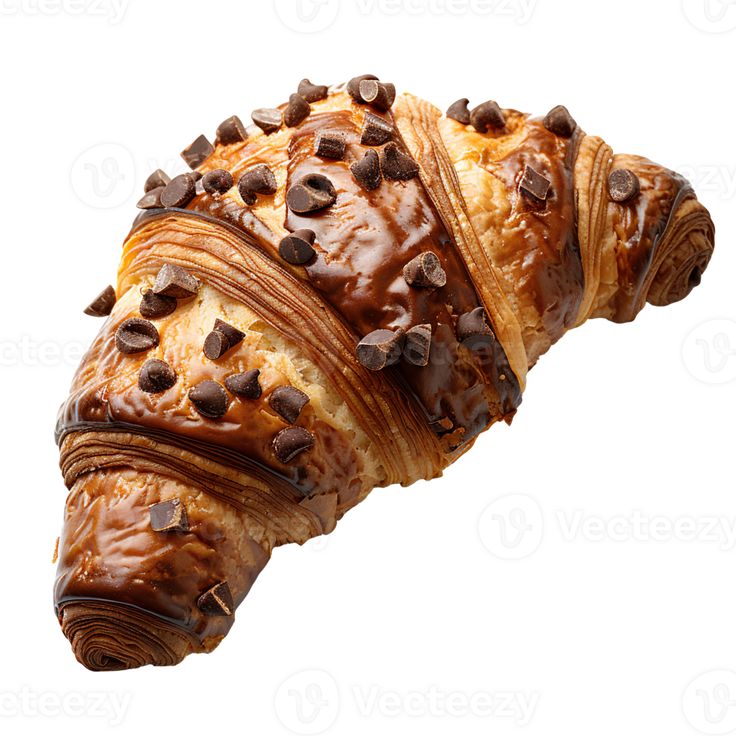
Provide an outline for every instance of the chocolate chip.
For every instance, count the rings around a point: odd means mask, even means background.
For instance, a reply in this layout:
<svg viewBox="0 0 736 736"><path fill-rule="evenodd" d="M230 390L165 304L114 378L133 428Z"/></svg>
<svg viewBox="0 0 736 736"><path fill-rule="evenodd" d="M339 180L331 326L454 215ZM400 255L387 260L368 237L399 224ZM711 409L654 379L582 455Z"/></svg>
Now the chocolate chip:
<svg viewBox="0 0 736 736"><path fill-rule="evenodd" d="M464 125L470 124L471 120L471 114L468 108L469 100L466 98L461 98L450 105L446 112L446 116Z"/></svg>
<svg viewBox="0 0 736 736"><path fill-rule="evenodd" d="M90 316L99 317L109 316L116 302L116 295L114 289L110 284L84 309L84 313Z"/></svg>
<svg viewBox="0 0 736 736"><path fill-rule="evenodd" d="M327 98L328 94L328 87L323 85L314 85L310 80L305 78L298 84L298 94L302 96L307 102L312 103Z"/></svg>
<svg viewBox="0 0 736 736"><path fill-rule="evenodd" d="M386 121L385 119L368 111L365 115L363 127L361 135L361 144L369 146L378 146L390 141L394 134L394 129L390 122Z"/></svg>
<svg viewBox="0 0 736 736"><path fill-rule="evenodd" d="M475 107L470 114L470 122L479 133L486 133L489 128L496 129L502 129L505 125L505 118L503 112L495 101L487 101Z"/></svg>
<svg viewBox="0 0 736 736"><path fill-rule="evenodd" d="M315 140L315 152L317 156L336 160L340 160L344 158L346 149L346 140L344 134L334 131L325 130L318 133Z"/></svg>
<svg viewBox="0 0 736 736"><path fill-rule="evenodd" d="M204 135L200 135L186 148L180 154L186 163L193 169L202 164L214 151L214 147Z"/></svg>
<svg viewBox="0 0 736 736"><path fill-rule="evenodd" d="M547 178L538 172L530 165L526 165L521 179L519 185L521 193L534 202L544 202L547 198L551 183Z"/></svg>
<svg viewBox="0 0 736 736"><path fill-rule="evenodd" d="M608 188L611 199L616 202L620 203L624 203L629 201L639 194L640 190L640 183L638 177L631 171L627 169L614 169L608 177Z"/></svg>
<svg viewBox="0 0 736 736"><path fill-rule="evenodd" d="M164 317L174 312L177 306L177 302L176 298L155 294L150 288L144 292L139 308L141 315L148 319L155 319Z"/></svg>
<svg viewBox="0 0 736 736"><path fill-rule="evenodd" d="M248 136L246 128L238 116L233 115L222 122L218 127L216 133L216 142L222 145L230 145L242 142L246 140Z"/></svg>
<svg viewBox="0 0 736 736"><path fill-rule="evenodd" d="M160 393L165 391L172 387L176 383L177 377L175 372L165 361L158 359L149 359L143 365L139 374L138 385L141 390L147 393Z"/></svg>
<svg viewBox="0 0 736 736"><path fill-rule="evenodd" d="M302 427L289 427L282 430L274 437L272 445L275 454L278 460L283 463L287 463L302 452L311 448L314 444L314 436L307 430Z"/></svg>
<svg viewBox="0 0 736 736"><path fill-rule="evenodd" d="M431 342L431 337L432 333L430 324L423 324L412 327L407 331L404 345L402 353L404 360L414 365L422 366L428 365Z"/></svg>
<svg viewBox="0 0 736 736"><path fill-rule="evenodd" d="M306 229L299 229L284 237L279 244L279 254L284 260L293 265L302 265L308 262L316 254L312 244L315 238L315 234L312 230Z"/></svg>
<svg viewBox="0 0 736 736"><path fill-rule="evenodd" d="M360 363L369 370L376 371L397 363L401 356L405 338L403 330L394 331L386 329L378 329L365 336L357 345L356 355Z"/></svg>
<svg viewBox="0 0 736 736"><path fill-rule="evenodd" d="M331 181L324 175L313 173L302 177L287 191L286 200L287 204L292 211L299 214L314 212L330 206L336 201L337 193Z"/></svg>
<svg viewBox="0 0 736 736"><path fill-rule="evenodd" d="M294 127L298 125L309 116L311 109L308 102L299 94L291 94L289 100L289 102L283 113L283 119L285 124L289 127Z"/></svg>
<svg viewBox="0 0 736 736"><path fill-rule="evenodd" d="M180 499L170 499L155 504L149 507L150 523L152 530L158 532L180 531L183 532L189 531L189 524L185 506Z"/></svg>
<svg viewBox="0 0 736 736"><path fill-rule="evenodd" d="M558 105L550 110L545 117L543 121L544 127L551 132L559 137L568 138L572 136L577 126L576 122L570 114L566 107L562 105Z"/></svg>
<svg viewBox="0 0 736 736"><path fill-rule="evenodd" d="M380 163L379 157L377 152L373 150L369 150L365 154L363 159L351 165L350 170L360 186L369 191L374 190L380 185L382 179Z"/></svg>
<svg viewBox="0 0 736 736"><path fill-rule="evenodd" d="M168 208L173 207L183 207L193 199L196 193L196 181L192 174L182 174L175 177L165 187L161 193L161 205Z"/></svg>
<svg viewBox="0 0 736 736"><path fill-rule="evenodd" d="M226 337L230 348L234 347L240 343L245 337L245 333L231 325L217 318L216 317L213 330L220 332Z"/></svg>
<svg viewBox="0 0 736 736"><path fill-rule="evenodd" d="M183 299L196 295L200 285L199 281L185 269L175 264L165 263L158 273L152 289L155 294L161 296L173 297L177 299Z"/></svg>
<svg viewBox="0 0 736 736"><path fill-rule="evenodd" d="M429 288L443 287L446 283L446 274L440 263L439 259L435 253L430 251L426 251L416 256L403 267L403 275L408 285Z"/></svg>
<svg viewBox="0 0 736 736"><path fill-rule="evenodd" d="M207 615L216 616L229 616L233 615L234 609L234 603L230 589L227 582L220 582L198 597L197 605L200 610Z"/></svg>
<svg viewBox="0 0 736 736"><path fill-rule="evenodd" d="M284 419L291 424L295 423L299 416L303 408L310 400L308 395L302 391L292 386L280 386L275 389L268 398L268 402L272 409Z"/></svg>
<svg viewBox="0 0 736 736"><path fill-rule="evenodd" d="M369 80L362 80L359 84L359 93L362 101L371 105L377 109L383 111L389 110L395 99L395 88L391 85L382 83L376 80Z"/></svg>
<svg viewBox="0 0 736 736"><path fill-rule="evenodd" d="M229 171L222 169L216 169L204 174L202 181L203 189L210 194L223 194L233 187L233 178Z"/></svg>
<svg viewBox="0 0 736 736"><path fill-rule="evenodd" d="M165 187L171 180L169 176L159 168L152 172L146 180L144 184L144 192L147 193L154 189L161 187Z"/></svg>
<svg viewBox="0 0 736 736"><path fill-rule="evenodd" d="M354 100L359 103L364 103L360 91L360 83L365 80L378 80L378 77L370 74L365 74L353 78L347 83L346 88L347 91Z"/></svg>
<svg viewBox="0 0 736 736"><path fill-rule="evenodd" d="M203 351L207 358L214 361L220 358L227 352L230 347L226 336L219 331L213 330L206 336L203 346Z"/></svg>
<svg viewBox="0 0 736 736"><path fill-rule="evenodd" d="M151 349L159 344L159 335L155 326L150 322L146 320L137 318L129 318L120 324L115 334L115 340L117 349L122 353L127 354L132 354L142 352Z"/></svg>
<svg viewBox="0 0 736 736"><path fill-rule="evenodd" d="M238 185L239 192L243 200L246 204L251 205L255 203L257 199L256 194L269 195L274 194L277 190L277 183L274 175L270 168L264 164L258 164L245 171L239 180Z"/></svg>
<svg viewBox="0 0 736 736"><path fill-rule="evenodd" d="M444 416L434 421L430 424L431 429L438 434L443 434L449 432L454 427L452 420L448 417Z"/></svg>
<svg viewBox="0 0 736 736"><path fill-rule="evenodd" d="M164 190L164 187L157 187L145 193L135 205L140 209L157 209L162 207L161 199L161 195Z"/></svg>
<svg viewBox="0 0 736 736"><path fill-rule="evenodd" d="M259 381L260 370L256 369L251 369L245 372L232 375L225 379L225 387L232 393L240 397L250 399L256 399L260 398L262 391Z"/></svg>
<svg viewBox="0 0 736 736"><path fill-rule="evenodd" d="M456 332L458 340L462 342L479 338L493 338L493 332L486 321L484 307L478 307L462 315L458 318Z"/></svg>
<svg viewBox="0 0 736 736"><path fill-rule="evenodd" d="M418 174L419 170L417 165L411 157L400 149L395 143L392 142L387 144L382 150L381 155L381 169L385 179L403 181L412 179Z"/></svg>
<svg viewBox="0 0 736 736"><path fill-rule="evenodd" d="M277 109L261 108L253 111L251 117L254 123L268 135L277 131L281 128L283 121L283 116L281 111Z"/></svg>
<svg viewBox="0 0 736 736"><path fill-rule="evenodd" d="M189 390L188 396L197 411L202 415L209 418L218 418L222 416L227 412L228 404L228 398L224 389L220 384L213 380L205 380Z"/></svg>

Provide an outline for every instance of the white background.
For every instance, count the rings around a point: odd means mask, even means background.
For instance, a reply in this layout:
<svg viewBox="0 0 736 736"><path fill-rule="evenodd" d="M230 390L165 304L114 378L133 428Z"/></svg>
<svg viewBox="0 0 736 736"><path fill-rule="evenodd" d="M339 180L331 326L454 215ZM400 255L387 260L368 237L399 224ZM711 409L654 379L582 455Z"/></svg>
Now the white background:
<svg viewBox="0 0 736 736"><path fill-rule="evenodd" d="M135 734L166 726L170 733L495 734L724 734L736 729L736 512L733 431L736 390L736 305L734 299L736 168L733 80L736 16L734 0L593 3L588 0L325 0L296 14L296 0L250 2L109 0L0 0L3 263L1 334L3 482L1 564L0 732L12 734ZM80 310L110 281L146 175L153 169L184 170L177 153L201 131L211 137L220 119L284 101L304 75L319 83L334 83L370 71L443 107L461 96L539 112L564 102L587 131L601 135L619 152L641 153L690 175L718 225L717 249L701 286L686 301L663 310L648 306L633 324L590 323L566 336L533 370L514 427L496 426L441 481L377 490L327 538L278 550L237 614L236 625L215 654L188 657L179 667L94 675L77 664L52 614L53 556L65 495L51 433L81 350L100 326Z"/></svg>

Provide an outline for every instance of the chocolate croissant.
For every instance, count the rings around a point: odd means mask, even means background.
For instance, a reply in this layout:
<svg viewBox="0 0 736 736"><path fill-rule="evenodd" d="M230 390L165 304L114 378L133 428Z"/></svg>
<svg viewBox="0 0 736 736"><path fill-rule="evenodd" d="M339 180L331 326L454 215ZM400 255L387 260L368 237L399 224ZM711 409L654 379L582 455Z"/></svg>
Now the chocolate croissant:
<svg viewBox="0 0 736 736"><path fill-rule="evenodd" d="M56 427L64 481L69 488L55 590L55 611L79 661L93 671L179 663L188 653L214 650L232 626L235 613L276 546L325 534L375 487L434 478L470 448L481 432L500 420L510 423L520 403L528 369L568 330L593 317L629 322L647 302L660 306L681 300L699 282L713 251L714 227L684 178L642 157L614 154L601 138L585 134L562 105L538 118L486 101L470 109L465 98L442 111L369 74L329 89L304 79L286 105L254 111L248 129L235 115L218 126L214 144L201 135L181 155L192 170L171 179L159 169L149 177L124 249L116 286L107 288L85 311L107 318L78 371Z"/></svg>

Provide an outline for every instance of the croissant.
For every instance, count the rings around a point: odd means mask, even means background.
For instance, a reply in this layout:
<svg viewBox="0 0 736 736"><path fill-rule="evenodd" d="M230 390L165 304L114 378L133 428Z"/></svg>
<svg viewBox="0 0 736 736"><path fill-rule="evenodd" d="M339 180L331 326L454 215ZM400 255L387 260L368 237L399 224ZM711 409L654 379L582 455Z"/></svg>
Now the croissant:
<svg viewBox="0 0 736 736"><path fill-rule="evenodd" d="M170 178L159 169L147 179L138 217L125 241L116 287L105 289L85 311L107 318L73 379L70 395L60 411L56 433L67 496L55 588L55 612L78 660L92 671L176 664L191 652L211 652L232 627L234 615L276 546L325 534L375 487L436 477L471 447L481 432L500 420L510 423L521 401L528 370L566 331L594 317L630 322L647 302L663 306L684 298L699 282L713 251L714 225L685 178L642 157L615 154L601 138L585 134L562 105L539 118L487 101L472 107L462 98L445 112L369 74L330 88L303 80L286 105L252 112L253 127L233 116L218 126L214 145L201 135L181 153L192 171Z"/></svg>

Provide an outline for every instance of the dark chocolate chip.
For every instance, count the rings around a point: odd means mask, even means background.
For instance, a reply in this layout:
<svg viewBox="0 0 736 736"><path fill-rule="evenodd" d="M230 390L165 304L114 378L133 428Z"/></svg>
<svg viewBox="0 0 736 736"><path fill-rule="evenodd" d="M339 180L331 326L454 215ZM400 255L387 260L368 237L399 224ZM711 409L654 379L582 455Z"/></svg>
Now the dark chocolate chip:
<svg viewBox="0 0 736 736"><path fill-rule="evenodd" d="M275 455L280 462L287 463L302 452L311 448L314 444L315 438L309 431L302 427L288 427L277 433L273 440L272 444Z"/></svg>
<svg viewBox="0 0 736 736"><path fill-rule="evenodd" d="M379 187L382 179L379 155L375 150L370 150L365 153L363 159L351 165L350 170L360 186L369 191L374 190Z"/></svg>
<svg viewBox="0 0 736 736"><path fill-rule="evenodd" d="M162 207L161 198L162 192L164 191L164 187L157 187L145 193L139 200L136 205L140 209L157 209Z"/></svg>
<svg viewBox="0 0 736 736"><path fill-rule="evenodd" d="M176 298L155 294L152 289L148 289L143 294L139 308L141 315L148 319L155 319L164 317L174 312L177 306L177 302Z"/></svg>
<svg viewBox="0 0 736 736"><path fill-rule="evenodd" d="M246 140L248 136L246 128L238 116L233 115L222 122L218 127L216 133L216 142L222 145L230 145L242 142Z"/></svg>
<svg viewBox="0 0 736 736"><path fill-rule="evenodd" d="M503 112L495 101L487 101L475 107L470 114L470 122L479 133L486 133L489 128L494 129L502 129L505 125L505 118Z"/></svg>
<svg viewBox="0 0 736 736"><path fill-rule="evenodd" d="M290 94L289 102L284 111L283 116L284 123L289 127L294 127L298 125L309 116L311 109L308 102L299 94Z"/></svg>
<svg viewBox="0 0 736 736"><path fill-rule="evenodd" d="M523 195L535 202L544 202L548 195L551 183L547 178L538 172L530 165L526 165L523 172L519 185L520 190Z"/></svg>
<svg viewBox="0 0 736 736"><path fill-rule="evenodd" d="M404 360L414 365L421 366L427 366L429 359L432 332L430 324L423 324L412 327L407 331L404 345L402 353Z"/></svg>
<svg viewBox="0 0 736 736"><path fill-rule="evenodd" d="M277 131L281 128L283 121L283 116L281 111L277 109L264 108L260 108L253 111L251 117L254 123L268 135Z"/></svg>
<svg viewBox="0 0 736 736"><path fill-rule="evenodd" d="M162 206L167 208L174 207L184 207L193 199L196 193L196 181L192 174L187 173L176 176L170 183L165 186L160 196Z"/></svg>
<svg viewBox="0 0 736 736"><path fill-rule="evenodd" d="M279 386L269 396L268 401L271 408L285 420L292 424L296 422L303 408L310 400L307 394L293 386Z"/></svg>
<svg viewBox="0 0 736 736"><path fill-rule="evenodd" d="M559 137L568 138L572 136L577 126L576 122L570 114L566 107L562 105L558 105L550 110L545 117L543 121L544 127L551 132Z"/></svg>
<svg viewBox="0 0 736 736"><path fill-rule="evenodd" d="M467 98L461 98L450 105L446 112L446 116L464 125L470 124L471 120L471 114L468 107L469 101Z"/></svg>
<svg viewBox="0 0 736 736"><path fill-rule="evenodd" d="M315 139L315 154L321 157L337 160L341 160L344 158L346 149L346 140L343 134L335 131L323 130L318 133Z"/></svg>
<svg viewBox="0 0 736 736"><path fill-rule="evenodd" d="M155 326L150 322L146 320L138 318L129 318L120 324L115 334L115 340L117 349L122 353L127 354L132 354L142 352L151 349L159 344L159 335Z"/></svg>
<svg viewBox="0 0 736 736"><path fill-rule="evenodd" d="M231 591L227 582L220 582L198 597L197 605L200 610L207 615L216 616L232 616L235 608Z"/></svg>
<svg viewBox="0 0 736 736"><path fill-rule="evenodd" d="M138 385L141 390L147 393L160 393L165 391L174 386L177 380L176 372L164 361L159 359L149 359L143 365L139 374Z"/></svg>
<svg viewBox="0 0 736 736"><path fill-rule="evenodd" d="M493 338L493 332L486 321L484 307L478 307L462 315L458 318L456 332L458 340L462 342L475 339L480 337L487 338Z"/></svg>
<svg viewBox="0 0 736 736"><path fill-rule="evenodd" d="M216 317L213 329L222 333L227 339L230 348L234 347L240 343L245 337L245 333L233 326Z"/></svg>
<svg viewBox="0 0 736 736"><path fill-rule="evenodd" d="M370 74L365 74L353 78L347 83L346 87L347 91L353 99L355 101L362 104L364 101L361 96L360 89L360 83L365 80L378 80L378 77Z"/></svg>
<svg viewBox="0 0 736 736"><path fill-rule="evenodd" d="M395 88L391 85L387 85L375 80L362 80L359 84L359 93L362 100L379 110L384 111L389 110L395 99Z"/></svg>
<svg viewBox="0 0 736 736"><path fill-rule="evenodd" d="M616 202L620 203L624 203L629 201L639 194L640 190L640 183L638 177L631 171L627 169L614 169L608 177L608 188L611 199Z"/></svg>
<svg viewBox="0 0 736 736"><path fill-rule="evenodd" d="M259 381L260 370L256 369L252 369L245 372L232 375L225 379L225 385L228 390L235 395L243 398L254 399L260 398L262 391Z"/></svg>
<svg viewBox="0 0 736 736"><path fill-rule="evenodd" d="M314 85L310 80L305 78L298 84L298 94L302 96L307 102L312 103L327 98L328 94L328 87L323 85Z"/></svg>
<svg viewBox="0 0 736 736"><path fill-rule="evenodd" d="M150 524L153 531L160 532L180 531L183 532L189 531L189 523L186 508L180 499L170 499L155 504L149 507L150 520Z"/></svg>
<svg viewBox="0 0 736 736"><path fill-rule="evenodd" d="M114 289L110 284L85 308L84 313L90 316L99 317L109 316L116 302L116 295Z"/></svg>
<svg viewBox="0 0 736 736"><path fill-rule="evenodd" d="M233 187L233 178L229 171L222 169L216 169L204 174L202 181L203 188L207 193L215 195L219 194L223 194Z"/></svg>
<svg viewBox="0 0 736 736"><path fill-rule="evenodd" d="M416 256L404 266L403 271L404 278L409 285L428 288L435 288L444 286L446 283L446 274L440 263L439 259L435 253L430 251L426 251Z"/></svg>
<svg viewBox="0 0 736 736"><path fill-rule="evenodd" d="M264 164L258 164L245 171L239 180L238 185L239 192L243 200L246 204L251 205L255 203L258 194L267 195L274 194L277 190L277 183L274 175L270 168Z"/></svg>
<svg viewBox="0 0 736 736"><path fill-rule="evenodd" d="M295 213L302 214L313 212L329 207L336 201L337 193L331 181L324 175L313 173L302 177L289 188L286 197L287 206Z"/></svg>
<svg viewBox="0 0 736 736"><path fill-rule="evenodd" d="M181 152L181 156L188 165L193 169L202 164L214 151L214 147L204 135L200 135L186 148Z"/></svg>
<svg viewBox="0 0 736 736"><path fill-rule="evenodd" d="M230 348L227 338L223 333L213 330L205 338L203 346L203 351L207 358L214 361L223 356Z"/></svg>
<svg viewBox="0 0 736 736"><path fill-rule="evenodd" d="M189 390L188 396L197 411L202 415L209 418L218 418L222 416L227 412L228 404L228 399L227 394L222 386L214 380L205 380Z"/></svg>
<svg viewBox="0 0 736 736"><path fill-rule="evenodd" d="M392 124L383 118L370 112L366 112L361 137L361 144L369 146L377 146L382 145L392 139L394 132Z"/></svg>
<svg viewBox="0 0 736 736"><path fill-rule="evenodd" d="M357 345L356 355L360 363L369 370L376 371L397 363L401 356L405 338L403 330L394 331L386 329L378 329L365 336Z"/></svg>
<svg viewBox="0 0 736 736"><path fill-rule="evenodd" d="M200 285L199 281L185 269L175 264L165 263L158 273L152 289L155 294L161 296L173 297L177 299L183 299L196 295Z"/></svg>
<svg viewBox="0 0 736 736"><path fill-rule="evenodd" d="M390 142L382 149L381 156L381 169L384 177L390 180L405 181L413 178L418 174L419 170L417 165L411 157L400 149L396 143Z"/></svg>
<svg viewBox="0 0 736 736"><path fill-rule="evenodd" d="M315 234L312 230L306 229L299 229L284 237L279 244L279 254L284 260L293 265L302 265L310 261L315 254L313 246Z"/></svg>
<svg viewBox="0 0 736 736"><path fill-rule="evenodd" d="M161 169L157 169L149 175L144 184L144 192L147 193L154 189L161 187L165 187L172 179Z"/></svg>

